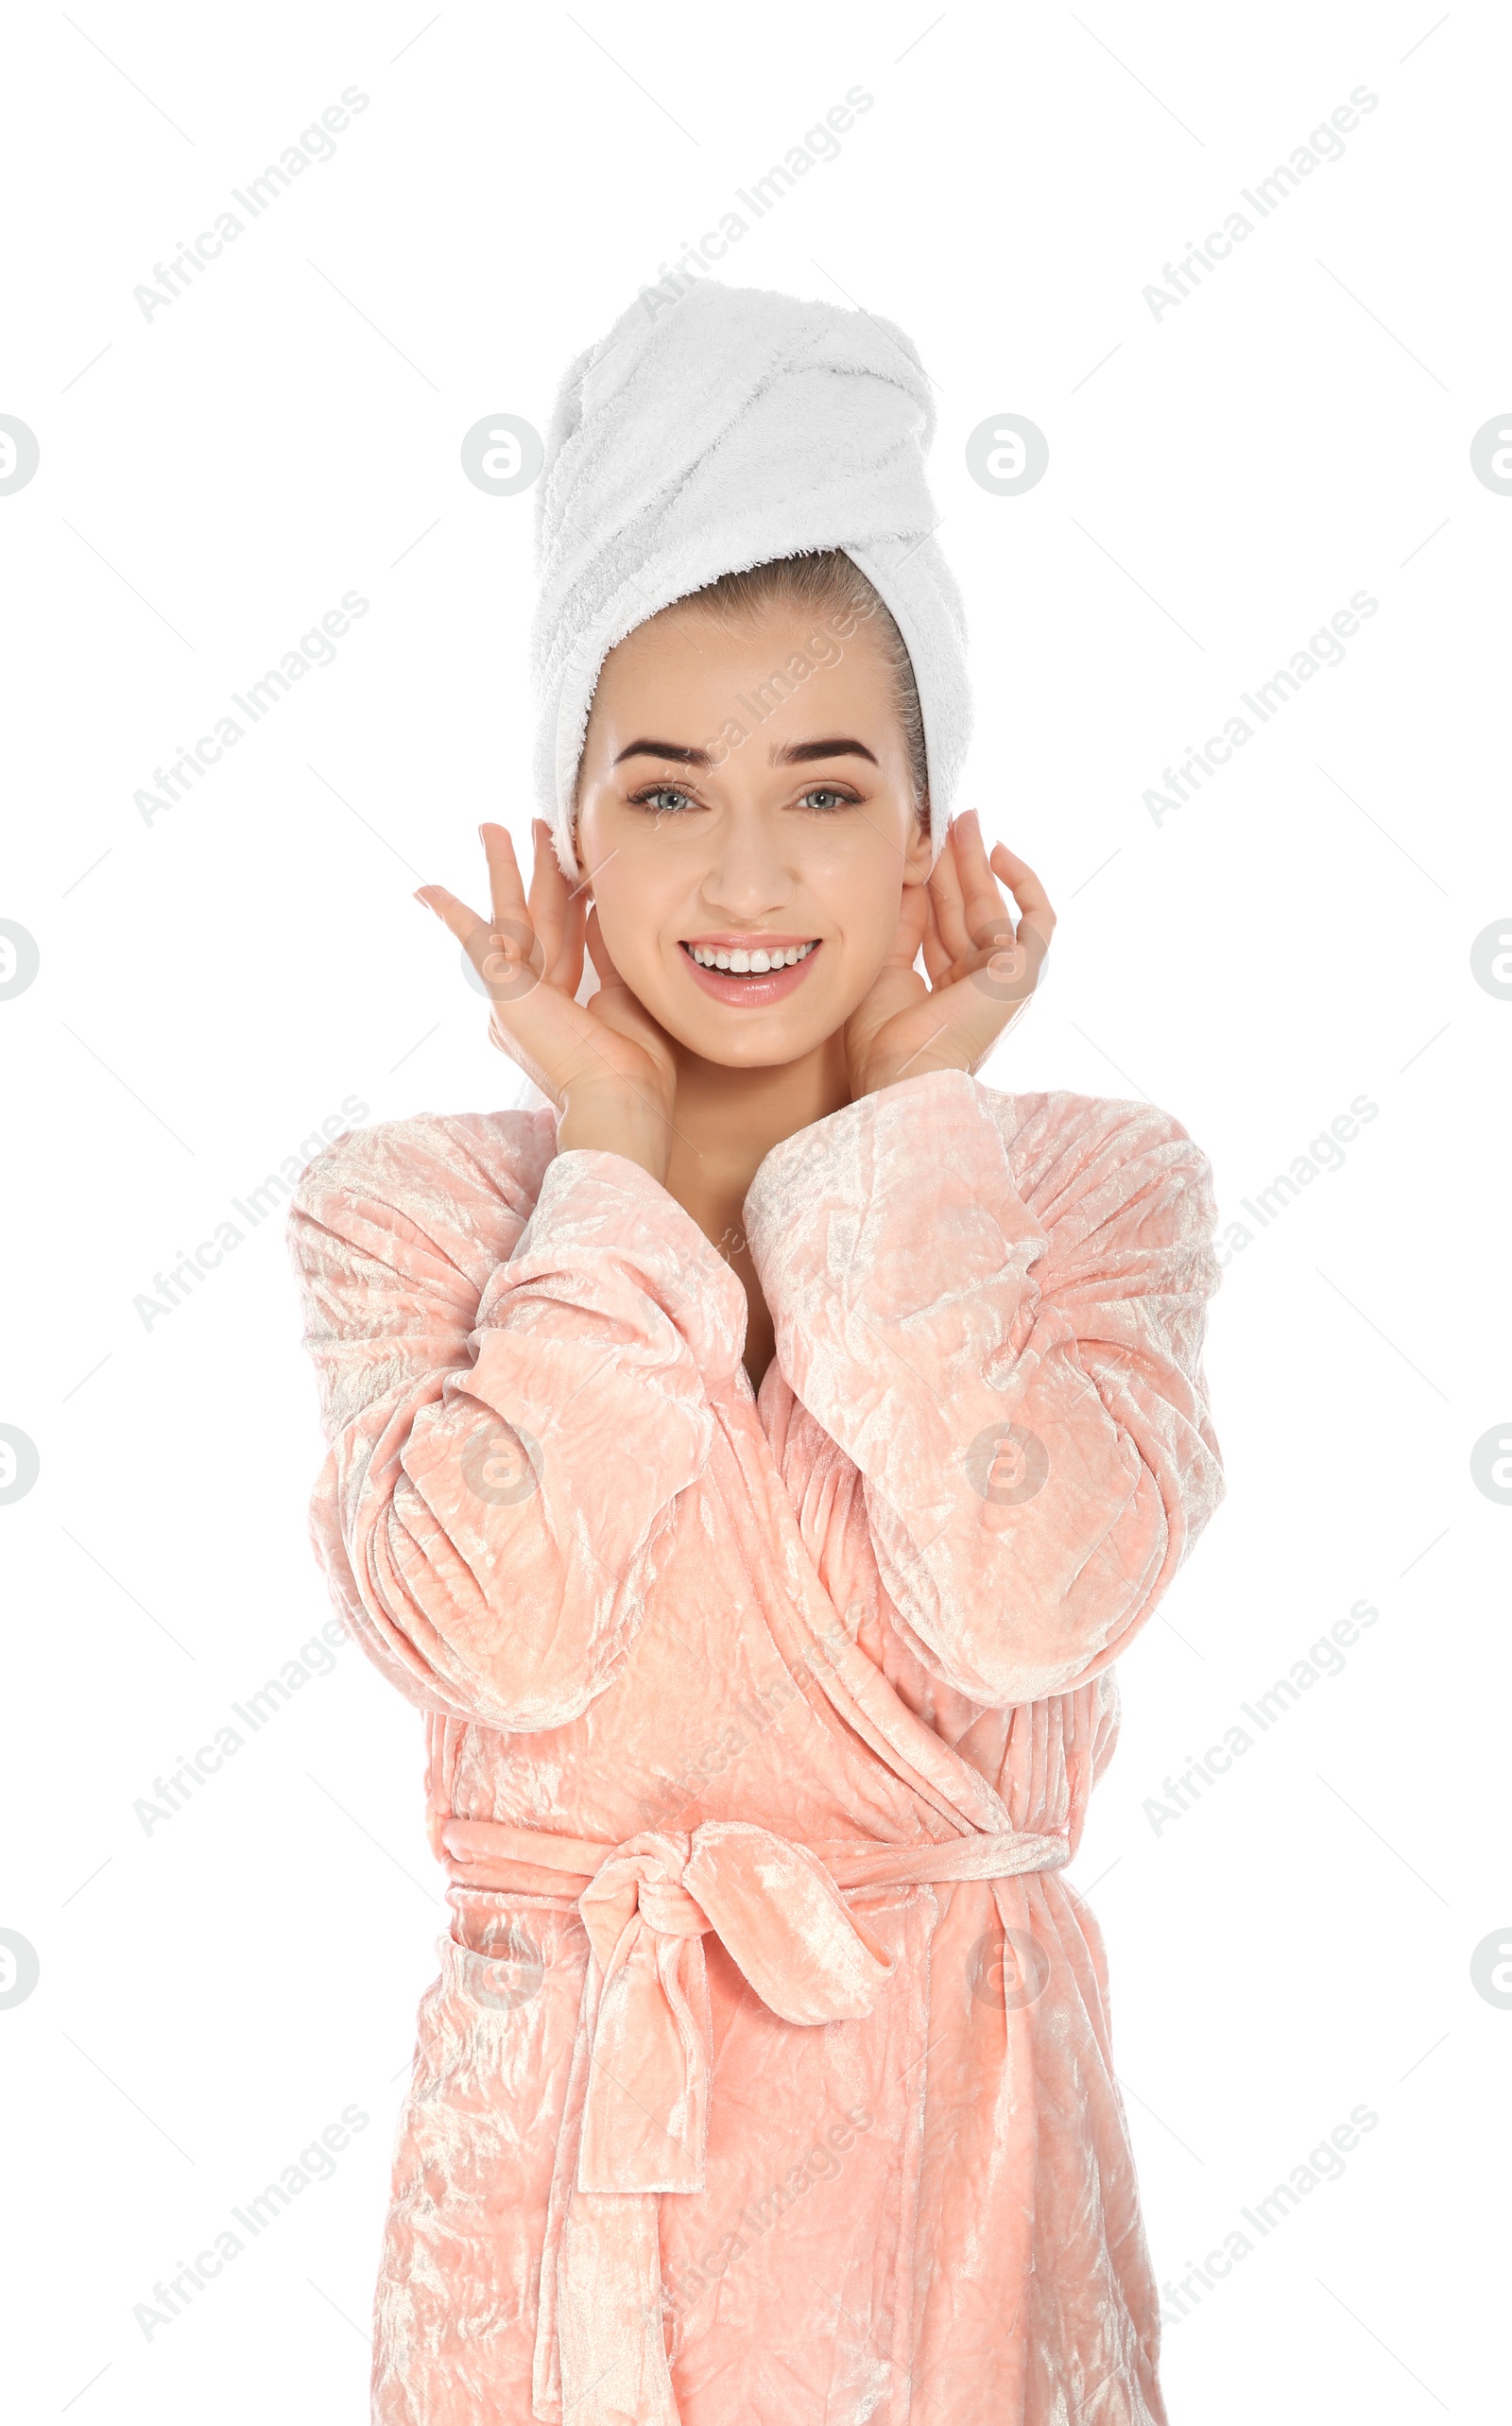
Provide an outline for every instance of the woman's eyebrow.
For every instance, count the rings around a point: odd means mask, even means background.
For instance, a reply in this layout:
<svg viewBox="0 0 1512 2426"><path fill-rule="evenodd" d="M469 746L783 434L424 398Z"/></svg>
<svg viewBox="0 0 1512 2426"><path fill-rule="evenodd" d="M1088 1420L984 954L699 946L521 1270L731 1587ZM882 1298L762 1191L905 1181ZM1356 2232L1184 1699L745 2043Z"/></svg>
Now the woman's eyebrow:
<svg viewBox="0 0 1512 2426"><path fill-rule="evenodd" d="M856 756L877 765L875 754L856 738L828 738L810 742L794 744L772 750L769 763L773 765L799 764L844 756Z"/></svg>
<svg viewBox="0 0 1512 2426"><path fill-rule="evenodd" d="M613 763L616 766L629 757L644 755L669 760L683 765L707 767L713 763L709 752L700 748L668 743L654 739L639 739L618 753Z"/></svg>
<svg viewBox="0 0 1512 2426"><path fill-rule="evenodd" d="M873 752L854 737L834 737L788 745L771 751L769 761L772 766L804 764L845 756L857 756L874 765L879 764ZM640 754L690 766L708 767L713 763L708 750L644 737L630 744L615 756L614 766Z"/></svg>

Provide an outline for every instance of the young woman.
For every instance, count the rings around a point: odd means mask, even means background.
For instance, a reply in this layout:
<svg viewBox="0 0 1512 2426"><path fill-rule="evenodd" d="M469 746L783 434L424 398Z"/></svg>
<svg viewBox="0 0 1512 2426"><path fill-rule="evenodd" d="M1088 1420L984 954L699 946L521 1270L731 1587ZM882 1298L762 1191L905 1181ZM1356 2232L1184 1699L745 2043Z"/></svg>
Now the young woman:
<svg viewBox="0 0 1512 2426"><path fill-rule="evenodd" d="M512 2421L680 2426L1162 2426L1157 2301L1109 2042L1104 1954L1094 1919L1062 1877L1117 1730L1113 1671L1223 1494L1199 1357L1216 1269L1210 1168L1177 1121L1141 1103L991 1090L971 1075L1030 998L1056 921L1035 872L964 815L932 843L926 720L898 624L848 554L821 547L716 580L644 616L597 669L563 852L540 821L527 895L505 828L485 825L490 909L423 888L490 991L492 1038L535 1081L544 1109L418 1117L348 1134L305 1171L290 1223L330 1447L313 1528L337 1602L368 1653L426 1716L428 1820L452 1911L398 2135L376 2314L373 2416L387 2426ZM747 730L730 712L799 654L818 664ZM585 945L600 983L579 1002Z"/></svg>

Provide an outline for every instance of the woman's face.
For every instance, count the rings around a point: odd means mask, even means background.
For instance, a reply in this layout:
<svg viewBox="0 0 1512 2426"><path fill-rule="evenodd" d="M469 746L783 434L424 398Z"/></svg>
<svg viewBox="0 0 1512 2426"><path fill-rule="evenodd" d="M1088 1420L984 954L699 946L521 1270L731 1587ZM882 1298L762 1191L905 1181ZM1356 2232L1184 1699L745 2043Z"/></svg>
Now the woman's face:
<svg viewBox="0 0 1512 2426"><path fill-rule="evenodd" d="M709 1061L743 1067L783 1065L810 1052L838 1030L870 989L895 938L903 886L928 878L930 848L914 805L903 731L893 704L890 678L869 628L858 622L844 640L791 607L773 605L757 616L726 624L695 608L671 608L641 626L608 655L593 696L579 778L578 851L610 954L630 990L674 1040Z"/></svg>

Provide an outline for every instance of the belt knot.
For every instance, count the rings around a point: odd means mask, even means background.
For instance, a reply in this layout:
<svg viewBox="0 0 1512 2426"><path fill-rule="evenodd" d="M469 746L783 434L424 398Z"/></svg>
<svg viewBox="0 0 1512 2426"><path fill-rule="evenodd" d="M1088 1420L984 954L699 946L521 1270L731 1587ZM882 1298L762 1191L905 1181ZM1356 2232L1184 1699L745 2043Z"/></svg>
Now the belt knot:
<svg viewBox="0 0 1512 2426"><path fill-rule="evenodd" d="M578 1905L599 1963L606 1975L623 1930L637 1917L657 1935L679 1938L699 1937L713 1924L683 1882L693 1850L693 1833L685 1832L644 1831L627 1839L604 1860Z"/></svg>
<svg viewBox="0 0 1512 2426"><path fill-rule="evenodd" d="M849 1909L835 1883L816 1853L752 1823L715 1821L687 1832L646 1831L627 1839L608 1857L577 1901L600 1975L588 2022L590 2055L576 2183L583 2192L692 2192L703 2189L713 2039L703 1936L712 1928L756 1993L781 2018L811 2025L869 2014L894 1966L885 1948Z"/></svg>

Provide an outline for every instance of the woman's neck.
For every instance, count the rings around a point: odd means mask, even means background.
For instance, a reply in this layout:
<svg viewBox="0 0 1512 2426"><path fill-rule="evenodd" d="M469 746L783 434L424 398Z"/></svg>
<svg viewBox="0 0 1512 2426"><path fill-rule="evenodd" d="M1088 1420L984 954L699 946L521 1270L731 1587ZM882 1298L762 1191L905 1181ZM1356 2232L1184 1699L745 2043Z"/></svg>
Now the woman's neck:
<svg viewBox="0 0 1512 2426"><path fill-rule="evenodd" d="M839 1032L794 1064L745 1069L712 1063L678 1045L678 1083L674 1117L675 1128L665 1184L669 1192L715 1241L725 1229L738 1230L744 1199L762 1160L783 1140L850 1103L850 1091L843 1034Z"/></svg>

